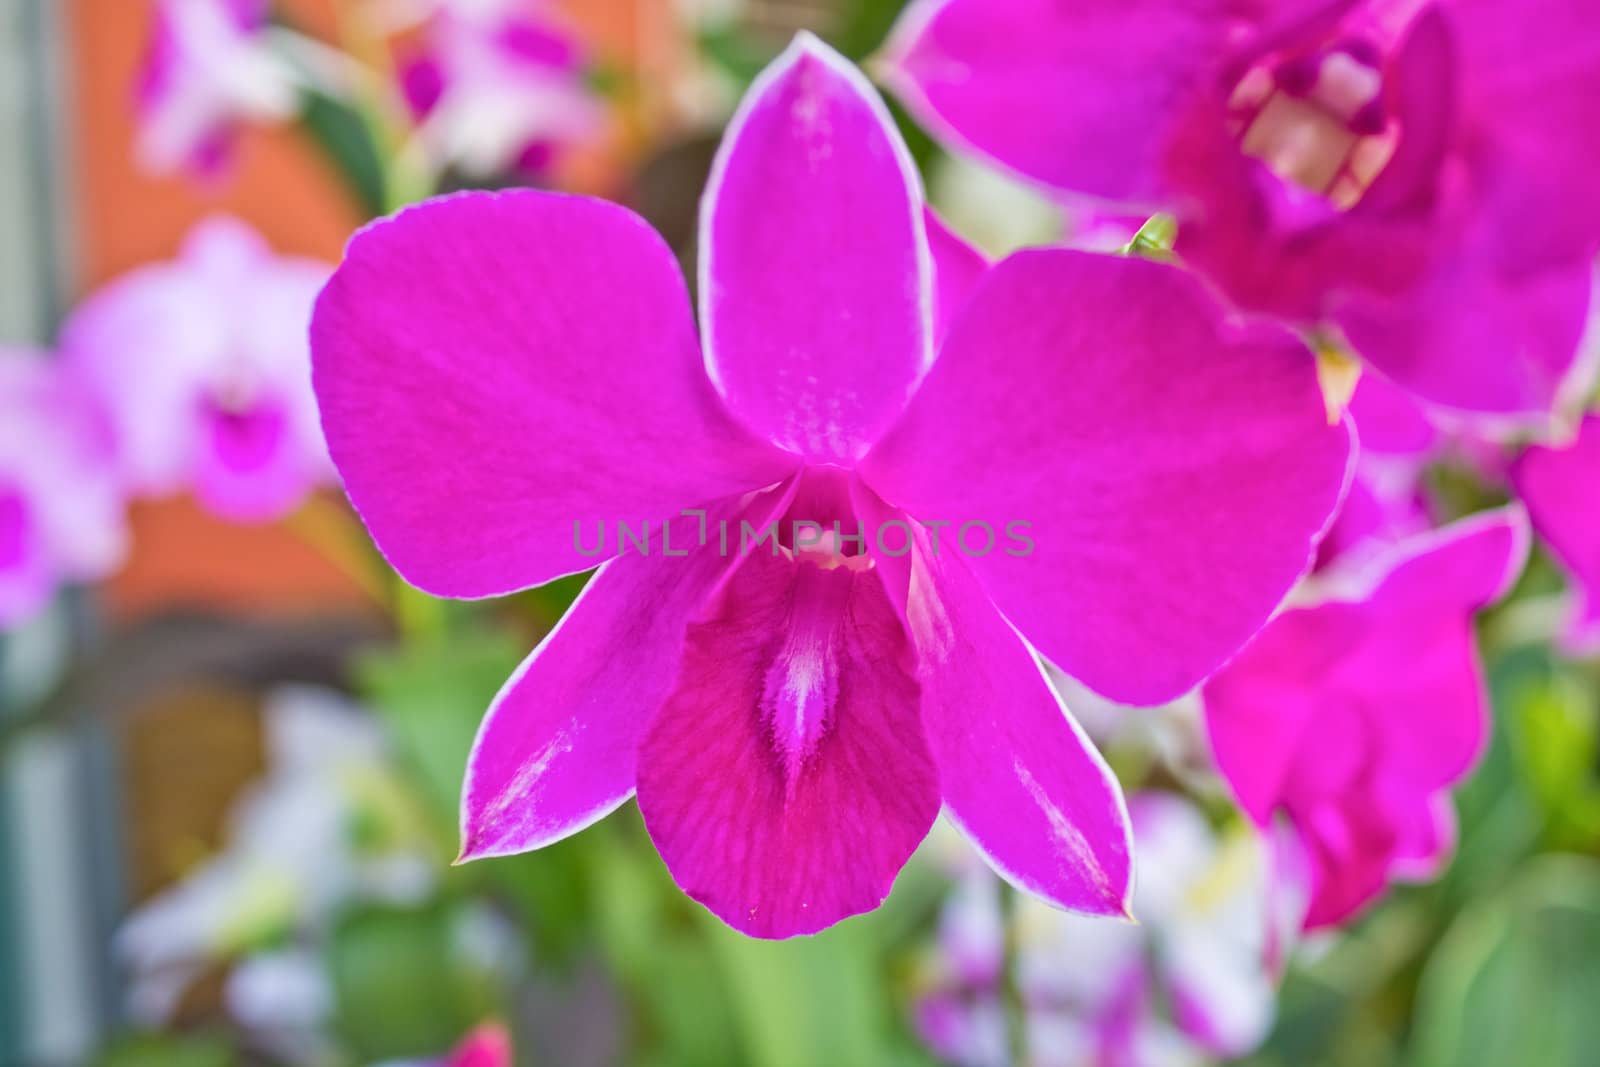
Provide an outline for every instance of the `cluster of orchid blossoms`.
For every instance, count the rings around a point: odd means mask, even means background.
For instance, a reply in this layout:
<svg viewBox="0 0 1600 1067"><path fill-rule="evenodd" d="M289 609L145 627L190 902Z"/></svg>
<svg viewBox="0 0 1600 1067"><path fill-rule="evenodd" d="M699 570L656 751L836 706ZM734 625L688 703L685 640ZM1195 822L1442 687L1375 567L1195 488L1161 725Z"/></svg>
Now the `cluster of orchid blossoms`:
<svg viewBox="0 0 1600 1067"><path fill-rule="evenodd" d="M331 271L324 263L274 253L259 236L238 220L218 216L195 227L174 260L139 267L89 296L63 323L56 352L6 351L0 357L0 574L0 630L23 624L47 605L60 585L104 579L121 565L127 548L126 509L131 499L191 492L208 511L233 522L268 521L292 511L316 488L334 483L312 393L307 328L316 295Z"/></svg>
<svg viewBox="0 0 1600 1067"><path fill-rule="evenodd" d="M878 905L941 811L999 876L1031 898L1089 917L1137 914L1133 861L1142 820L1040 666L1117 705L1194 701L1220 778L1270 846L1262 876L1308 931L1348 921L1396 880L1429 876L1454 844L1450 792L1479 758L1490 725L1473 623L1522 573L1533 517L1580 584L1592 580L1599 554L1595 418L1573 440L1596 361L1582 342L1600 237L1600 200L1587 179L1600 162L1600 12L1572 0L1438 0L1434 3L940 0L912 5L874 69L954 153L973 152L1058 191L1170 214L1177 241L1154 258L1040 247L991 264L926 209L920 177L883 101L860 70L806 34L757 79L727 129L702 202L695 319L673 255L640 218L608 202L527 191L452 196L414 206L359 233L319 301L312 329L314 380L332 458L377 545L404 578L439 597L497 596L593 567L572 541L573 523L672 522L680 546L707 522L904 529L899 545L780 542L769 553L616 551L492 703L467 766L461 816L463 860L523 852L576 834L633 796L665 865L683 890L740 932L773 939L814 932ZM1146 1002L1176 1002L1183 1039L1220 1049L1219 1021L1193 1001L1188 977L1129 965L1129 982L1080 1008L1119 1032L1143 1028ZM1474 452L1484 473L1526 500L1439 525L1421 475L1445 449ZM933 552L930 525L1021 520L1037 548L1026 557ZM1572 633L1595 629L1592 598Z"/></svg>
<svg viewBox="0 0 1600 1067"><path fill-rule="evenodd" d="M293 119L310 94L320 94L381 115L410 167L437 176L453 170L473 179L544 175L562 150L595 137L604 117L589 87L590 61L550 0L362 0L348 22L364 31L341 49L272 22L270 0L158 0L155 31L145 57L137 92L140 158L151 170L209 176L225 169L243 128ZM386 57L381 65L372 63L375 48Z"/></svg>
<svg viewBox="0 0 1600 1067"><path fill-rule="evenodd" d="M178 262L145 269L91 300L65 328L58 377L30 373L16 388L93 400L23 449L0 424L0 608L41 582L92 577L117 548L75 536L122 491L189 487L225 514L278 515L333 466L385 558L413 585L444 598L496 597L595 567L573 528L665 525L680 546L711 525L780 530L751 552L615 550L492 703L465 771L462 859L519 853L563 840L632 799L677 885L736 930L767 939L812 933L876 907L942 812L985 864L961 863L921 1021L928 1039L959 1063L1006 1062L1002 983L1022 991L1031 1063L1181 1063L1248 1050L1270 1025L1273 980L1297 937L1348 922L1396 882L1435 874L1455 843L1451 794L1482 754L1490 722L1474 621L1518 580L1534 533L1570 575L1576 600L1562 643L1574 655L1600 647L1600 416L1589 413L1600 346L1585 339L1600 243L1600 10L1586 0L1132 0L918 0L870 69L946 147L1112 213L1159 213L1176 238L1147 255L1036 247L992 264L931 212L904 139L866 75L806 34L756 80L730 123L703 197L695 299L667 245L639 217L611 202L530 190L454 194L410 207L359 232L316 302L305 369L304 308L327 272L271 256L232 223L204 227ZM484 1L394 6L422 29L397 84L427 151L462 167L535 165L586 121L581 53L545 25L504 22L514 4ZM267 24L261 3L170 0L143 94L151 160L212 166L240 122L278 114L309 77L368 78ZM1245 817L1223 828L1174 793L1125 793L1062 691L1106 721L1187 711L1206 766ZM1028 523L1034 552L973 555L933 550L939 525ZM1428 493L1430 466L1469 462L1504 505L1453 518ZM783 538L798 523L902 532L900 544ZM45 452L62 468L119 475L71 481L78 500L36 490ZM1006 931L999 880L1020 891Z"/></svg>

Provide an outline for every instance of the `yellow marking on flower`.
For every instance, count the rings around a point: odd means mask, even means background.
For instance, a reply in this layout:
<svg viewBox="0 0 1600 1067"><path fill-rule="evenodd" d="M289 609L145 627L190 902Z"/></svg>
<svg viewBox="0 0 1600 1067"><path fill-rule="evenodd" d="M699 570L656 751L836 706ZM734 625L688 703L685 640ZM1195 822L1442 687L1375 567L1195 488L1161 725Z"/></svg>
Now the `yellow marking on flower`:
<svg viewBox="0 0 1600 1067"><path fill-rule="evenodd" d="M1329 425L1334 425L1340 422L1348 408L1361 378L1362 366L1356 358L1346 350L1330 342L1319 342L1316 346L1317 370L1318 380L1323 393Z"/></svg>
<svg viewBox="0 0 1600 1067"><path fill-rule="evenodd" d="M1184 898L1184 906L1191 914L1204 915L1217 911L1231 898L1244 891L1255 877L1260 862L1259 847L1248 833L1232 832L1220 845L1203 875L1189 886Z"/></svg>

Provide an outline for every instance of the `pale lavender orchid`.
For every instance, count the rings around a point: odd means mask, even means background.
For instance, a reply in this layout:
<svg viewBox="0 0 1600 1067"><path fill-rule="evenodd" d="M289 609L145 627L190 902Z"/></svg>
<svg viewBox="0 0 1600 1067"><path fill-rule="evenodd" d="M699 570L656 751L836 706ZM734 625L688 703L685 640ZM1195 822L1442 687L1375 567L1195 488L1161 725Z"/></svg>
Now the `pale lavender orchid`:
<svg viewBox="0 0 1600 1067"><path fill-rule="evenodd" d="M940 229L931 242L918 175L883 103L852 65L805 34L758 80L730 125L703 201L698 338L674 255L640 219L610 202L531 191L460 194L413 207L360 233L320 300L312 329L316 389L332 456L379 547L405 578L437 596L492 597L603 564L570 611L494 700L469 761L462 808L463 858L519 853L566 838L636 795L647 829L679 886L737 929L768 938L814 931L877 905L942 806L999 872L1054 904L1094 914L1124 914L1131 869L1120 790L1043 677L1034 649L1097 690L1128 701L1162 702L1194 686L1261 626L1300 574L1345 482L1348 431L1328 423L1309 351L1277 326L1233 322L1195 280L1165 264L1063 250L1026 252L989 269ZM574 530L654 523L654 553L611 543L598 558ZM1032 551L985 536L1026 522ZM741 524L763 531L780 519L780 536L744 549ZM838 527L808 545L791 521ZM864 528L864 552L842 541Z"/></svg>
<svg viewBox="0 0 1600 1067"><path fill-rule="evenodd" d="M562 149L594 138L604 121L600 103L587 84L587 60L576 38L547 3L514 3L443 6L426 21L423 46L404 60L401 71L403 94L419 124L421 144L436 167L455 166L474 177L493 177L516 171L538 176L548 169Z"/></svg>
<svg viewBox="0 0 1600 1067"><path fill-rule="evenodd" d="M1472 771L1489 731L1488 702L1472 626L1475 614L1505 593L1521 571L1530 541L1527 520L1519 508L1478 515L1408 541L1343 588L1325 590L1321 601L1285 612L1203 687L1207 718L1217 763L1245 811L1264 828L1285 816L1305 846L1313 886L1306 927L1318 928L1340 923L1377 898L1392 878L1431 877L1448 858L1454 845L1454 816L1449 790Z"/></svg>
<svg viewBox="0 0 1600 1067"><path fill-rule="evenodd" d="M157 0L152 33L135 91L139 125L138 153L143 166L158 173L185 171L203 176L215 175L227 162L238 132L249 123L283 121L293 116L299 107L300 80L293 67L267 43L269 0Z"/></svg>
<svg viewBox="0 0 1600 1067"><path fill-rule="evenodd" d="M1285 877L1275 843L1239 825L1219 833L1192 803L1176 794L1152 791L1133 795L1128 803L1138 850L1138 890L1133 904L1139 925L1105 923L1057 911L1030 899L1018 899L1007 923L994 878L981 870L964 873L941 913L941 939L931 967L932 988L918 1000L917 1023L920 1035L943 1058L962 1067L1005 1067L1018 1061L1036 1067L1189 1067L1248 1054L1267 1036L1275 1013L1276 987L1284 946L1298 928L1305 903L1304 886ZM1025 1055L1011 1055L1002 992L1008 946L1015 962L1008 975L1020 998ZM979 955L988 965L976 970L968 961Z"/></svg>
<svg viewBox="0 0 1600 1067"><path fill-rule="evenodd" d="M333 482L311 389L307 330L314 300L330 269L310 259L275 255L260 237L236 219L214 218L193 230L176 260L140 267L91 296L69 319L63 330L63 356L98 396L116 431L125 481L136 492L158 496L190 488L210 510L233 520L274 519L298 505L313 488Z"/></svg>
<svg viewBox="0 0 1600 1067"><path fill-rule="evenodd" d="M1430 402L1502 419L1544 420L1554 406L1576 398L1596 367L1580 346L1600 238L1600 194L1591 178L1600 164L1600 9L1588 0L1116 0L917 0L906 13L884 56L884 75L915 114L950 146L980 154L1047 186L1178 215L1178 253L1244 306L1306 325L1332 323L1372 365Z"/></svg>
<svg viewBox="0 0 1600 1067"><path fill-rule="evenodd" d="M191 983L220 963L241 960L222 990L241 1025L261 1022L264 1035L312 1046L332 1011L332 993L315 958L295 947L318 946L341 912L356 901L412 906L435 893L439 865L393 766L384 735L367 712L330 691L287 686L271 693L263 712L268 769L229 812L225 847L133 911L117 931L114 950L130 974L128 1011L143 1024L169 1020ZM356 830L364 824L384 827L381 844L362 840ZM261 955L257 950L287 936L289 948Z"/></svg>
<svg viewBox="0 0 1600 1067"><path fill-rule="evenodd" d="M1577 654L1591 654L1600 650L1600 414L1592 414L1583 420L1576 438L1562 446L1536 446L1523 454L1512 469L1512 480L1540 536L1570 574L1576 589L1577 600L1565 638L1568 649Z"/></svg>
<svg viewBox="0 0 1600 1067"><path fill-rule="evenodd" d="M47 605L60 584L104 578L121 563L127 547L122 486L116 475L112 442L86 391L53 358L41 352L0 348L0 630L25 622Z"/></svg>

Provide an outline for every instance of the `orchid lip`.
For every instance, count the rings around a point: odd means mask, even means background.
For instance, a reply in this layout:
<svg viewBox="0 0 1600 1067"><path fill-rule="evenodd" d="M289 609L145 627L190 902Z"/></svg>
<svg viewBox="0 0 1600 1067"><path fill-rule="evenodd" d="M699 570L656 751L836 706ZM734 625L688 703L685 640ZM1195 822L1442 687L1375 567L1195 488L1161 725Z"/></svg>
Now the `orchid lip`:
<svg viewBox="0 0 1600 1067"><path fill-rule="evenodd" d="M1396 153L1401 130L1388 114L1384 98L1385 83L1382 69L1371 62L1377 51L1365 42L1351 42L1317 52L1264 62L1250 69L1235 85L1228 99L1229 125L1245 155L1258 159L1283 182L1326 199L1343 211L1355 206Z"/></svg>

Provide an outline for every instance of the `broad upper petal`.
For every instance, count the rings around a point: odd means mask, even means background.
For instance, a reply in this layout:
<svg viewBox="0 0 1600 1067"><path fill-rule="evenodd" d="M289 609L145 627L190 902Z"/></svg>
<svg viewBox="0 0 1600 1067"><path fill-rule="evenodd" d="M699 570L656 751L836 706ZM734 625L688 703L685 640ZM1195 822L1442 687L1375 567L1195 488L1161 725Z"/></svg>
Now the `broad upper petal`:
<svg viewBox="0 0 1600 1067"><path fill-rule="evenodd" d="M773 483L795 464L743 432L723 412L702 370L683 280L666 244L634 214L604 201L530 191L451 195L409 209L359 232L317 305L312 330L314 380L329 448L353 502L388 560L412 583L440 596L498 595L596 565L575 546L574 523L658 522L687 507Z"/></svg>
<svg viewBox="0 0 1600 1067"><path fill-rule="evenodd" d="M1228 57L1230 20L1189 0L1093 0L1068 4L1053 0L921 0L909 7L893 34L885 56L884 79L917 118L947 144L974 149L1019 174L1051 186L1115 200L1154 203L1163 200L1162 160L1185 99L1198 88L1216 89L1205 80Z"/></svg>
<svg viewBox="0 0 1600 1067"><path fill-rule="evenodd" d="M1600 167L1600 111L1593 103L1600 91L1600 9L1586 0L1526 0L1512 5L1489 0L1440 0L1439 6L1452 27L1461 58L1462 122L1470 142L1471 162L1485 211L1492 216L1502 260L1513 273L1525 273L1549 263L1591 260L1600 248L1600 196L1591 177Z"/></svg>
<svg viewBox="0 0 1600 1067"><path fill-rule="evenodd" d="M639 759L638 798L646 826L678 885L730 925L752 936L778 938L810 933L877 906L938 813L939 781L919 724L917 687L902 627L874 574L845 567L824 570L811 563L768 555L758 549L741 565L707 615L691 626L676 687L644 739Z"/></svg>
<svg viewBox="0 0 1600 1067"><path fill-rule="evenodd" d="M1096 691L1125 703L1164 703L1195 685L1258 630L1301 574L1343 490L1351 445L1346 427L1328 424L1312 357L1296 338L1275 326L1235 324L1194 279L1165 264L1059 250L1023 252L992 269L978 287L904 419L862 465L863 476L883 497L923 522L950 522L944 534L1017 629L1046 657Z"/></svg>
<svg viewBox="0 0 1600 1067"><path fill-rule="evenodd" d="M786 450L820 461L854 462L898 416L933 353L932 273L919 177L886 107L860 72L810 34L802 34L757 81L731 122L707 185L701 219L700 301L708 370L734 413L748 426Z"/></svg>

